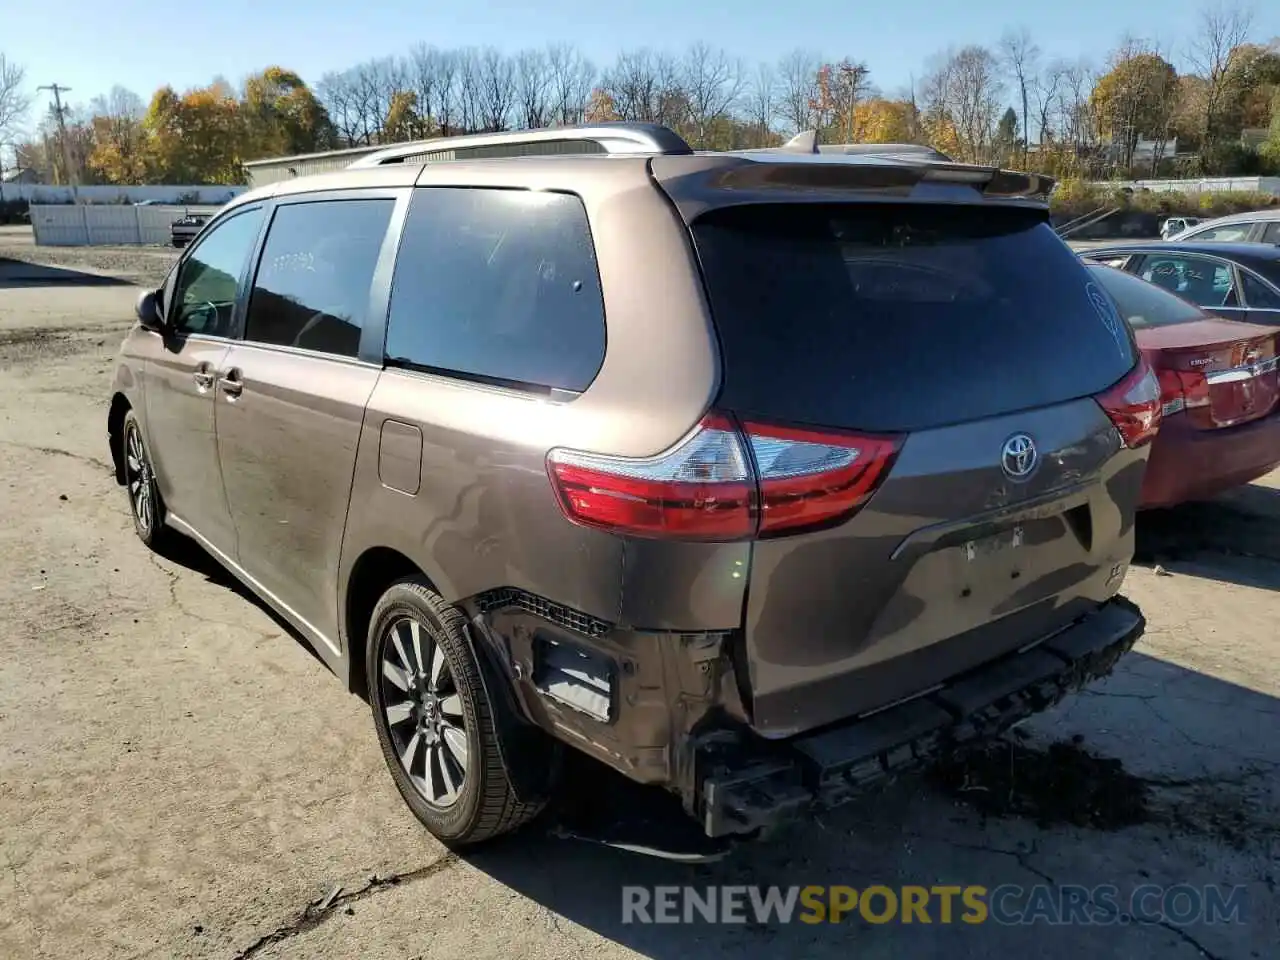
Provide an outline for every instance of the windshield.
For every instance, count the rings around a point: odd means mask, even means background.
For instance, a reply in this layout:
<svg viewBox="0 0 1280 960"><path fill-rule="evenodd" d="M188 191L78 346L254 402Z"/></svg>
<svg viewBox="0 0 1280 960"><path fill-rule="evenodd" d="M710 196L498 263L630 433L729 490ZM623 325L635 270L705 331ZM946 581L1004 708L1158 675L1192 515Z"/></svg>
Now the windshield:
<svg viewBox="0 0 1280 960"><path fill-rule="evenodd" d="M1195 305L1164 289L1123 271L1099 264L1090 264L1088 269L1101 286L1113 297L1131 328L1136 329L1173 325L1206 319L1204 312Z"/></svg>

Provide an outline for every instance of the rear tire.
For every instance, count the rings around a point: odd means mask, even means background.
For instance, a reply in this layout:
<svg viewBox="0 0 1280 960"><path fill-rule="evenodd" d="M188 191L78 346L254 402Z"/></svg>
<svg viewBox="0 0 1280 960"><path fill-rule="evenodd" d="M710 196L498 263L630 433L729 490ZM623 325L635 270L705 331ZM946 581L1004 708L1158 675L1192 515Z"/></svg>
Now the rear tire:
<svg viewBox="0 0 1280 960"><path fill-rule="evenodd" d="M435 837L452 847L476 844L516 829L538 814L544 803L520 803L502 759L493 709L485 693L479 666L464 630L466 619L416 577L393 584L383 595L372 613L366 652L369 699L379 743L395 784L409 808Z"/></svg>

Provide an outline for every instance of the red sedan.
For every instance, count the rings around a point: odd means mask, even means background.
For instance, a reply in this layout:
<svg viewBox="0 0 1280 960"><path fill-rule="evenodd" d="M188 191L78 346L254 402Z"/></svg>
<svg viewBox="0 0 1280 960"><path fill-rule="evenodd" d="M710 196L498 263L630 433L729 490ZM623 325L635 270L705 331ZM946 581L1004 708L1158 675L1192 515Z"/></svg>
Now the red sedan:
<svg viewBox="0 0 1280 960"><path fill-rule="evenodd" d="M1280 465L1280 378L1277 368L1280 327L1211 317L1195 305L1137 277L1100 264L1087 265L1094 279L1111 294L1134 332L1140 350L1157 373L1161 384L1164 418L1149 459L1142 492L1142 508L1161 507L1209 497L1264 476Z"/></svg>

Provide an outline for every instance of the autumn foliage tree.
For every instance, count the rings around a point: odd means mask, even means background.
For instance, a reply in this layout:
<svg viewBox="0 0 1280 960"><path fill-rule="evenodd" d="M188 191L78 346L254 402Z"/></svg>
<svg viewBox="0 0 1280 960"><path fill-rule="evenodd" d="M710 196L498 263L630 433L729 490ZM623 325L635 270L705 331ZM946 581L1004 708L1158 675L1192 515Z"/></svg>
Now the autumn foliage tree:
<svg viewBox="0 0 1280 960"><path fill-rule="evenodd" d="M327 149L336 144L336 136L328 114L307 85L295 72L273 65L249 77L244 83L244 96L239 106L240 117L244 125L244 148L248 159L311 152Z"/></svg>
<svg viewBox="0 0 1280 960"><path fill-rule="evenodd" d="M1123 168L1132 168L1139 141L1146 139L1156 143L1152 164L1158 167L1163 146L1168 141L1173 125L1178 92L1178 76L1174 66L1155 52L1126 45L1114 56L1110 70L1099 78L1093 89L1090 99L1100 132L1116 149L1116 163Z"/></svg>
<svg viewBox="0 0 1280 960"><path fill-rule="evenodd" d="M148 150L151 167L160 182L179 183L235 183L243 180L242 163L246 138L237 101L211 86L178 94L170 87L162 87L153 97L144 120L144 126L149 136Z"/></svg>
<svg viewBox="0 0 1280 960"><path fill-rule="evenodd" d="M144 184L151 178L147 131L144 125L145 105L135 93L117 85L105 96L96 98L91 107L92 113L89 121L92 135L92 147L86 160L86 166L93 177L107 183L130 184Z"/></svg>

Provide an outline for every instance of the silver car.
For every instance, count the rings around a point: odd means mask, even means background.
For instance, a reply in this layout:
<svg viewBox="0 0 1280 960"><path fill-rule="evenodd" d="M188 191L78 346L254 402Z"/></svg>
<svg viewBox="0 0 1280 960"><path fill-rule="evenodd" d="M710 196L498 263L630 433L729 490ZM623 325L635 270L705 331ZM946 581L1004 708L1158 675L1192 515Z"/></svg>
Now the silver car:
<svg viewBox="0 0 1280 960"><path fill-rule="evenodd" d="M1181 232L1162 234L1165 240L1175 239L1181 242L1260 242L1280 245L1280 206L1267 209L1235 214L1199 222Z"/></svg>

